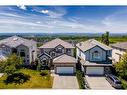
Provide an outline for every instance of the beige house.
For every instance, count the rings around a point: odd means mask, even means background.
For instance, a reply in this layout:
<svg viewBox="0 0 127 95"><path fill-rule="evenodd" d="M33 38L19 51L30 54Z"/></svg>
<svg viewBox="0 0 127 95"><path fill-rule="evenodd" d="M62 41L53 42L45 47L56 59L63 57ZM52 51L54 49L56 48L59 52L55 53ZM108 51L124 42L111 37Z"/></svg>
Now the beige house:
<svg viewBox="0 0 127 95"><path fill-rule="evenodd" d="M76 47L77 55L76 55L77 61L78 59L81 64L82 66L82 70L86 73L84 74L93 75L102 75L110 71L110 67L112 66L112 61L110 59L112 56L112 48L101 43L93 39L91 39L84 42L81 42L76 45L77 49Z"/></svg>
<svg viewBox="0 0 127 95"><path fill-rule="evenodd" d="M37 46L35 41L26 39L16 36L12 36L12 37L7 38L0 41L0 54L1 58L7 58L7 56L13 53L15 53L23 58L24 64L26 65L30 65L31 63L31 62L35 61L35 60L37 57Z"/></svg>
<svg viewBox="0 0 127 95"><path fill-rule="evenodd" d="M125 54L127 50L127 42L120 42L113 44L110 46L114 49L112 51L113 63L115 63L119 62L123 54Z"/></svg>
<svg viewBox="0 0 127 95"><path fill-rule="evenodd" d="M52 67L54 68L56 73L75 73L75 69L77 61L76 60L74 57L74 49L75 47L71 45L71 44L67 42L57 38L58 39L55 39L46 43L40 47L39 47L41 54L38 56L40 60L41 65L44 66Z"/></svg>

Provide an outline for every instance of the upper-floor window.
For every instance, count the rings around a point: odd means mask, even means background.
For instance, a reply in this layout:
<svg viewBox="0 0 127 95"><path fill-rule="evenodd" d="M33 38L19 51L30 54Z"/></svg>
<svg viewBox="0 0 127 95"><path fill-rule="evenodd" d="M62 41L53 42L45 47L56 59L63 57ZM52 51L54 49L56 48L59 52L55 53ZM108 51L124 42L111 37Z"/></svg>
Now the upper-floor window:
<svg viewBox="0 0 127 95"><path fill-rule="evenodd" d="M19 51L23 52L26 50L22 49Z"/></svg>
<svg viewBox="0 0 127 95"><path fill-rule="evenodd" d="M79 56L81 56L81 51L79 49Z"/></svg>
<svg viewBox="0 0 127 95"><path fill-rule="evenodd" d="M29 55L27 55L27 58L29 58Z"/></svg>
<svg viewBox="0 0 127 95"><path fill-rule="evenodd" d="M57 48L57 53L62 53L62 48Z"/></svg>
<svg viewBox="0 0 127 95"><path fill-rule="evenodd" d="M71 49L66 49L67 54L68 53L71 53Z"/></svg>
<svg viewBox="0 0 127 95"><path fill-rule="evenodd" d="M21 57L25 57L25 52L22 52L21 50L20 55Z"/></svg>
<svg viewBox="0 0 127 95"><path fill-rule="evenodd" d="M99 60L100 58L100 53L98 51L94 51L92 54L92 58L95 60Z"/></svg>
<svg viewBox="0 0 127 95"><path fill-rule="evenodd" d="M53 52L52 51L51 56L55 56L55 52Z"/></svg>

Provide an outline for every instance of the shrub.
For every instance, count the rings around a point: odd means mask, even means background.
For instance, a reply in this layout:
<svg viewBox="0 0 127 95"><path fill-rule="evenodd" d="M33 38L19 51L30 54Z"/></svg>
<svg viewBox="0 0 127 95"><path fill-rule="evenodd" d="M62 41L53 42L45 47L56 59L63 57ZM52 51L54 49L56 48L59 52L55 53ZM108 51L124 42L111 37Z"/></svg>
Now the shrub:
<svg viewBox="0 0 127 95"><path fill-rule="evenodd" d="M127 89L127 81L124 80L120 78L122 85L121 85L123 89Z"/></svg>
<svg viewBox="0 0 127 95"><path fill-rule="evenodd" d="M76 71L76 75L78 82L80 90L81 89L85 89L85 82L83 77L83 73L79 70Z"/></svg>
<svg viewBox="0 0 127 95"><path fill-rule="evenodd" d="M122 57L120 61L114 65L116 71L120 77L126 80L127 80L127 51Z"/></svg>
<svg viewBox="0 0 127 95"><path fill-rule="evenodd" d="M49 75L47 74L49 73L45 70L41 71L40 75L43 76Z"/></svg>
<svg viewBox="0 0 127 95"><path fill-rule="evenodd" d="M14 83L18 84L23 83L30 79L30 76L22 73L15 73L13 74L8 76L6 80L4 81L6 84L10 83Z"/></svg>
<svg viewBox="0 0 127 95"><path fill-rule="evenodd" d="M0 61L0 73L4 73L5 63L4 61Z"/></svg>

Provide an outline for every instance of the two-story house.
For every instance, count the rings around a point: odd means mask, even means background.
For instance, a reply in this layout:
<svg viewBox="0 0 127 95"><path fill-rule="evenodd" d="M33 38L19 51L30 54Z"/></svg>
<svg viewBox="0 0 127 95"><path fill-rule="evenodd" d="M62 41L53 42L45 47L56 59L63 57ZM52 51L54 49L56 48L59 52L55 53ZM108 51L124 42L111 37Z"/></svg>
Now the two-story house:
<svg viewBox="0 0 127 95"><path fill-rule="evenodd" d="M40 47L39 47L41 54L39 56L40 62L42 66L54 67L56 73L73 73L75 72L76 62L77 62L75 58L74 57L74 49L75 47L71 44L58 38L55 39L44 44Z"/></svg>
<svg viewBox="0 0 127 95"><path fill-rule="evenodd" d="M127 42L118 42L114 44L109 45L114 49L112 51L113 63L115 63L119 62L123 55L124 54L127 52Z"/></svg>
<svg viewBox="0 0 127 95"><path fill-rule="evenodd" d="M88 41L78 43L76 46L77 56L76 54L78 61L81 63L82 69L83 72L84 70L85 74L90 75L102 75L106 73L109 73L110 72L110 68L112 65L112 61L110 60L112 56L112 48L101 43L93 39L89 39L91 40L86 40Z"/></svg>
<svg viewBox="0 0 127 95"><path fill-rule="evenodd" d="M12 37L7 38L0 41L0 55L5 58L9 55L13 53L14 53L22 57L25 65L30 65L31 63L31 62L35 61L35 60L37 57L37 46L35 41L26 39L16 36L12 36Z"/></svg>

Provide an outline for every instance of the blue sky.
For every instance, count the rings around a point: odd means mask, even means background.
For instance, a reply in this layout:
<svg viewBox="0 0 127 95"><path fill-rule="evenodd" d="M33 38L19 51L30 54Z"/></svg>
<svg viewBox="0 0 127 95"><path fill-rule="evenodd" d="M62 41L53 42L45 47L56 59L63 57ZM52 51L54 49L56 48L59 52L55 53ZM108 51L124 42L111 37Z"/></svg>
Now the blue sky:
<svg viewBox="0 0 127 95"><path fill-rule="evenodd" d="M76 33L102 33L106 31L110 31L112 33L118 33L127 32L127 6L29 6L19 5L17 6L0 6L0 33L21 33L19 32L28 33L69 33L73 32Z"/></svg>

